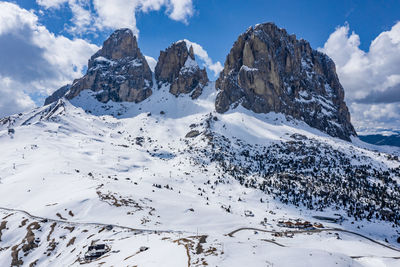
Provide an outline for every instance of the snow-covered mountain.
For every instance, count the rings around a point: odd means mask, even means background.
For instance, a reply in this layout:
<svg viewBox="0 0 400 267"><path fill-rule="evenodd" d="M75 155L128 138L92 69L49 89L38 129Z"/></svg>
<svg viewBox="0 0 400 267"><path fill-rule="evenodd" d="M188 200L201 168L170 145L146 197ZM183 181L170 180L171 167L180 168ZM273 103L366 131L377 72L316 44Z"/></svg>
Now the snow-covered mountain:
<svg viewBox="0 0 400 267"><path fill-rule="evenodd" d="M174 44L161 54L155 72L148 75L145 62L136 60L141 55L134 36L126 29L115 32L90 62L87 74L49 100L50 104L23 114L17 114L0 120L0 196L0 266L76 266L84 263L90 266L385 266L398 266L400 254L399 237L400 173L399 148L380 147L364 143L354 135L332 137L332 131L314 127L307 121L284 112L256 113L246 105L231 105L222 113L217 112L216 100L220 92L196 63L193 50L182 41ZM341 106L332 101L332 111ZM328 129L346 129L339 125ZM312 91L314 101L318 91Z"/></svg>

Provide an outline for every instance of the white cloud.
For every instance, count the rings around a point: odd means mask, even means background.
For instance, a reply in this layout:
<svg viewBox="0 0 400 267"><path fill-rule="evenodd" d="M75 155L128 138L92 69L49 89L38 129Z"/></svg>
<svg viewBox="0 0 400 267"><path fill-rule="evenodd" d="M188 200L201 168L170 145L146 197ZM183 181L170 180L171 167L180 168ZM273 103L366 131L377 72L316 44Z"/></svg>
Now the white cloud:
<svg viewBox="0 0 400 267"><path fill-rule="evenodd" d="M214 63L213 62L211 58L209 56L206 50L204 50L202 46L198 44L185 39L184 41L190 46L188 47L192 46L193 48L194 53L204 62L204 65L214 73L214 76L216 76L221 72L223 68L222 64L218 61Z"/></svg>
<svg viewBox="0 0 400 267"><path fill-rule="evenodd" d="M90 0L69 0L68 2L72 12L73 16L72 20L71 20L73 25L68 28L69 32L74 33L81 34L88 30L93 30L93 26L90 25L93 23L90 8Z"/></svg>
<svg viewBox="0 0 400 267"><path fill-rule="evenodd" d="M145 55L146 60L151 70L154 72L157 62L157 60L150 56Z"/></svg>
<svg viewBox="0 0 400 267"><path fill-rule="evenodd" d="M72 20L73 26L69 28L70 32L77 34L81 34L86 31L94 31L93 26L99 30L106 29L129 28L138 36L139 31L136 26L136 12L143 12L157 11L164 7L166 8L166 13L171 19L187 23L187 19L193 15L194 11L192 0L58 0L54 1L50 0L36 0L37 3L46 9L50 8L55 9L61 8L62 4L68 4L73 16ZM89 9L92 3L94 10Z"/></svg>
<svg viewBox="0 0 400 267"><path fill-rule="evenodd" d="M398 21L389 31L385 31L379 34L371 43L367 52L360 49L360 37L354 32L350 33L350 29L349 25L338 27L331 35L321 50L330 56L336 64L338 75L346 93L346 100L349 104L352 115L352 120L357 128L362 128L367 125L372 126L377 125L391 127L399 122L400 99L400 23Z"/></svg>
<svg viewBox="0 0 400 267"><path fill-rule="evenodd" d="M36 0L37 3L42 6L46 8L46 9L53 8L58 8L65 3L69 1L67 0Z"/></svg>
<svg viewBox="0 0 400 267"><path fill-rule="evenodd" d="M360 44L360 39L358 35L354 33L349 34L349 25L347 25L337 28L335 32L331 34L322 51L329 55L335 61L340 79L346 90L348 100L362 100L367 101L369 96L378 93L383 94L393 87L400 85L400 50L400 21L394 25L390 31L383 32L371 42L368 52L364 52L359 48Z"/></svg>
<svg viewBox="0 0 400 267"><path fill-rule="evenodd" d="M193 14L193 7L192 0L173 0L169 1L165 1L167 2L168 9L170 12L169 17L177 21L182 21L186 22L188 17L191 17Z"/></svg>
<svg viewBox="0 0 400 267"><path fill-rule="evenodd" d="M350 107L352 115L352 120L356 127L358 133L364 134L368 134L378 132L381 130L400 130L400 103L380 104L365 104L353 102Z"/></svg>
<svg viewBox="0 0 400 267"><path fill-rule="evenodd" d="M99 48L95 45L91 44L84 40L80 39L71 40L63 36L57 36L51 33L42 25L38 24L38 17L32 12L21 8L15 4L7 2L0 2L0 53L0 57L9 64L0 64L0 95L7 95L7 97L0 97L0 117L10 114L17 110L22 111L32 107L33 102L28 95L45 95L57 89L64 84L69 83L75 78L80 77L87 63L87 59Z"/></svg>
<svg viewBox="0 0 400 267"><path fill-rule="evenodd" d="M95 9L97 13L97 17L93 14L95 17L96 24L95 24L98 29L109 28L113 29L120 28L131 28L135 34L138 34L138 29L136 28L136 24L135 11L140 1L124 0L93 0L93 4Z"/></svg>
<svg viewBox="0 0 400 267"><path fill-rule="evenodd" d="M36 105L29 96L25 93L21 87L24 86L15 82L9 78L5 77L5 78L0 76L0 118L17 113L31 109Z"/></svg>

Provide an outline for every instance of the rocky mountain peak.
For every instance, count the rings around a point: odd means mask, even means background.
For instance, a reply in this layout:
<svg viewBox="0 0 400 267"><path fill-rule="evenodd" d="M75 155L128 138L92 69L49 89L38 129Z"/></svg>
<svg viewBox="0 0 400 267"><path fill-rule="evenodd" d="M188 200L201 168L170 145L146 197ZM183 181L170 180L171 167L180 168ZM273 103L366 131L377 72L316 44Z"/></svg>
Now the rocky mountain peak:
<svg viewBox="0 0 400 267"><path fill-rule="evenodd" d="M89 89L97 93L97 99L102 102L107 102L110 100L117 102L125 101L132 102L140 102L149 97L152 93L151 89L153 84L152 73L145 58L138 47L137 41L131 30L127 29L121 29L114 32L104 43L102 48L91 57L88 64L88 70L85 76L79 79L74 81L70 89L66 95L67 99L71 99L78 95L82 90Z"/></svg>
<svg viewBox="0 0 400 267"><path fill-rule="evenodd" d="M219 91L216 101L216 110L221 113L228 111L230 107L240 105L257 113L264 113L273 112L282 113L303 121L309 125L333 136L348 140L356 133L350 122L350 115L344 100L344 91L337 76L334 63L327 55L312 49L309 43L304 40L297 40L295 35L290 35L284 30L271 23L265 23L251 27L237 39L227 57L224 67L216 83L216 87Z"/></svg>
<svg viewBox="0 0 400 267"><path fill-rule="evenodd" d="M102 48L97 52L93 55L89 61L89 68L91 67L91 63L95 58L102 57L112 60L119 60L128 57L135 57L133 58L141 57L142 55L138 46L136 37L130 29L120 29L112 33L110 37L104 42Z"/></svg>
<svg viewBox="0 0 400 267"><path fill-rule="evenodd" d="M208 82L208 77L205 69L200 69L195 59L194 51L192 46L188 47L186 41L181 41L174 43L164 51L161 51L155 70L155 77L160 88L164 84L170 84L170 92L177 97L180 94L187 94L191 93L192 98L197 98L201 93L203 88Z"/></svg>

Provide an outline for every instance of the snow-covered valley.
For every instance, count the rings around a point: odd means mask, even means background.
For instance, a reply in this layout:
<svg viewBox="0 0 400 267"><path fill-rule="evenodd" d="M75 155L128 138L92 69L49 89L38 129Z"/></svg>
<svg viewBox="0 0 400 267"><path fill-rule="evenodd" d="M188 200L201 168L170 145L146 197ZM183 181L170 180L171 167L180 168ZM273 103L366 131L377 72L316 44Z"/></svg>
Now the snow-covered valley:
<svg viewBox="0 0 400 267"><path fill-rule="evenodd" d="M194 100L187 95L176 97L169 93L167 87L155 88L152 96L141 103L101 103L96 100L94 91L86 90L70 101L63 99L28 113L11 116L0 120L0 266L73 266L83 264L90 266L358 266L400 266L399 226L399 194L400 152L397 148L372 146L354 138L351 143L332 137L301 122L277 113L256 114L239 106L224 114L216 113L214 105L217 92L210 82L200 97ZM90 245L106 244L105 254L93 260L85 259Z"/></svg>

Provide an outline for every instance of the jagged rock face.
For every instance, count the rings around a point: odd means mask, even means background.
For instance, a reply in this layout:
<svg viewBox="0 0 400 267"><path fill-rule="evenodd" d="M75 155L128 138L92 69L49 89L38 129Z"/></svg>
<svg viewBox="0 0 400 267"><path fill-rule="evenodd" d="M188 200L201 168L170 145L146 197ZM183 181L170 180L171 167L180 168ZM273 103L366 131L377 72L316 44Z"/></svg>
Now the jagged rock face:
<svg viewBox="0 0 400 267"><path fill-rule="evenodd" d="M208 82L208 77L205 69L201 69L196 62L193 50L193 47L187 48L187 45L185 41L180 41L172 45L164 51L161 51L155 70L155 77L160 88L164 84L170 84L170 91L173 95L177 96L181 94L187 94L191 93L192 98L196 98L201 94L204 87Z"/></svg>
<svg viewBox="0 0 400 267"><path fill-rule="evenodd" d="M216 83L216 88L220 91L216 100L216 109L220 114L228 111L230 107L240 104L244 107L257 113L264 113L273 112L282 113L304 121L311 126L327 133L332 136L348 140L356 133L350 121L350 115L344 100L344 91L338 79L333 61L324 54L312 49L306 40L297 40L295 35L290 35L284 30L271 23L266 23L249 28L234 44L226 60L224 68Z"/></svg>
<svg viewBox="0 0 400 267"><path fill-rule="evenodd" d="M66 94L71 87L71 85L65 85L57 90L51 95L45 99L45 101L44 105L48 105L59 100L60 99Z"/></svg>
<svg viewBox="0 0 400 267"><path fill-rule="evenodd" d="M88 70L85 76L75 81L66 95L66 99L71 99L78 95L82 90L89 89L93 91L98 92L97 99L102 102L107 102L111 100L115 102L120 102L124 101L131 102L140 102L149 97L152 93L152 73L145 58L138 47L137 41L131 30L127 29L121 29L114 32L104 43L102 49L91 57L88 64Z"/></svg>

